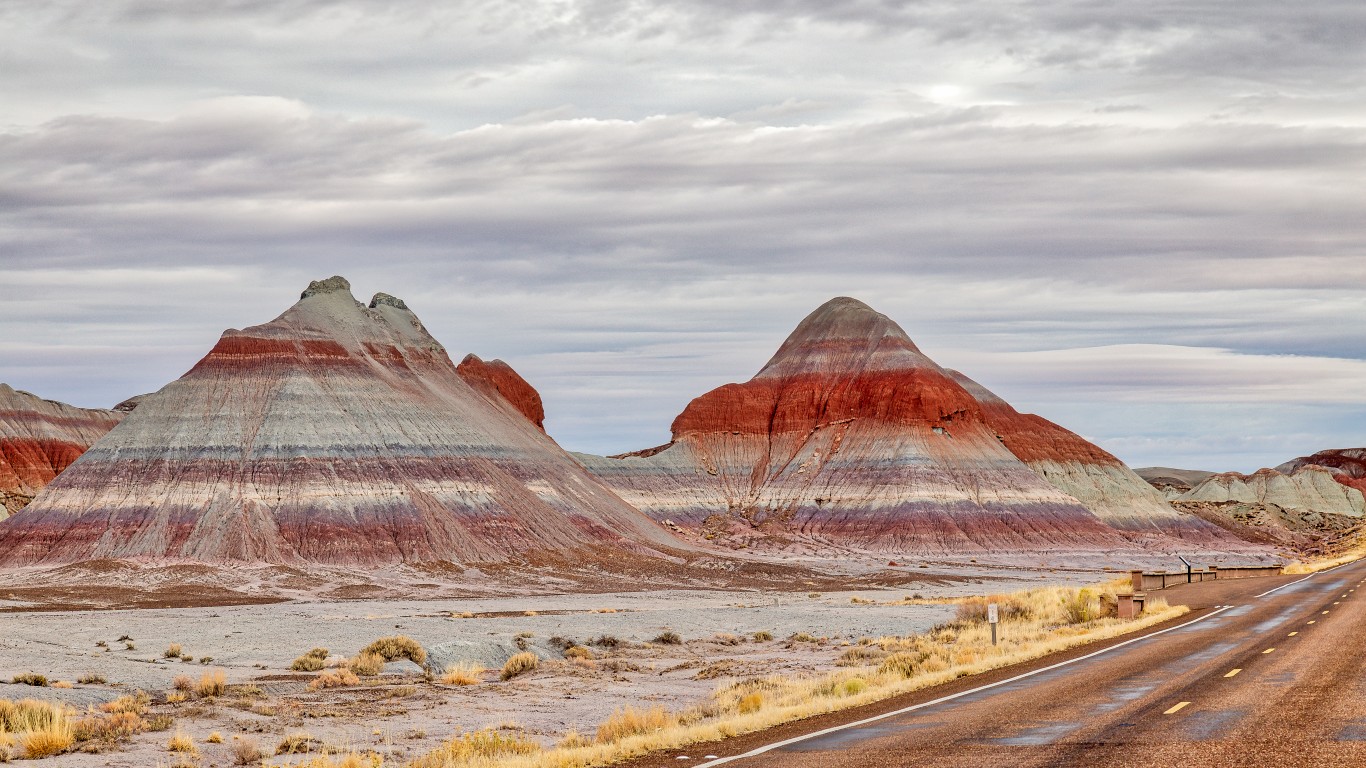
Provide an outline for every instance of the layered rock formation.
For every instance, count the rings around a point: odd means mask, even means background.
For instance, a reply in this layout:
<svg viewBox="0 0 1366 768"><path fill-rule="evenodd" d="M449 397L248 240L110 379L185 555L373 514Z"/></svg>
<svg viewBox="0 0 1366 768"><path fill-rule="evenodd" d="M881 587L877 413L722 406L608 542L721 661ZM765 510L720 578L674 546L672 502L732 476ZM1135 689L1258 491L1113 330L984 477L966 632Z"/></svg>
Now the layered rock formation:
<svg viewBox="0 0 1366 768"><path fill-rule="evenodd" d="M38 492L69 466L97 440L114 427L125 414L119 411L80 408L40 398L0 383L0 521L24 508Z"/></svg>
<svg viewBox="0 0 1366 768"><path fill-rule="evenodd" d="M336 277L312 283L295 306L268 324L225 332L213 349L182 378L143 400L126 419L47 488L23 513L0 525L0 562L10 565L116 558L210 562L325 563L372 567L395 563L533 561L540 555L589 558L587 552L651 553L680 545L667 532L616 497L550 440L526 415L471 387L415 315L399 299L380 293L367 306L353 299L347 281ZM491 363L490 392L510 392L517 403L520 378Z"/></svg>
<svg viewBox="0 0 1366 768"><path fill-rule="evenodd" d="M944 369L925 356L895 323L855 299L837 298L805 318L763 369L747 383L725 385L693 400L672 424L673 441L657 448L611 458L580 456L581 460L628 501L661 521L743 543L766 544L803 540L875 550L932 553L1091 550L1131 546L1130 539L1060 487L1072 489L1096 503L1100 514L1124 526L1146 526L1156 518L1208 532L1214 527L1178 516L1110 455L1044 420L1019 414L986 391ZM1054 477L1047 482L1022 457Z"/></svg>
<svg viewBox="0 0 1366 768"><path fill-rule="evenodd" d="M1307 459L1298 459L1275 469L1263 469L1251 474L1223 473L1210 476L1177 499L1182 502L1236 502L1244 504L1268 504L1287 509L1359 517L1366 513L1366 498L1362 490L1366 483L1360 478L1346 474L1343 470L1308 462Z"/></svg>
<svg viewBox="0 0 1366 768"><path fill-rule="evenodd" d="M1160 493L1117 458L1076 434L1037 415L1020 413L1005 401L959 372L950 370L949 374L977 400L987 425L1013 454L1056 488L1079 501L1109 525L1127 529L1153 528L1174 533L1189 529L1193 534L1206 527L1171 507Z"/></svg>
<svg viewBox="0 0 1366 768"><path fill-rule="evenodd" d="M1168 502L1175 499L1215 473L1201 470L1188 470L1166 467L1135 468L1134 472L1164 495Z"/></svg>

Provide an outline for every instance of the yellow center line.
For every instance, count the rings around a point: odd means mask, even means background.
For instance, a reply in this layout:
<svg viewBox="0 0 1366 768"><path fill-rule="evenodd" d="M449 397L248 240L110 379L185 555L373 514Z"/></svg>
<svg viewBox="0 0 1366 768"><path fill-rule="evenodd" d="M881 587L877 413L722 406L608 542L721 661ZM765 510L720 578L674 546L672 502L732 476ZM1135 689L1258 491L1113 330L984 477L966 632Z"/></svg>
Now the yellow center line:
<svg viewBox="0 0 1366 768"><path fill-rule="evenodd" d="M1164 714L1169 715L1176 713L1190 704L1189 700L1177 704L1164 712Z"/></svg>
<svg viewBox="0 0 1366 768"><path fill-rule="evenodd" d="M1289 633L1288 637L1293 637L1299 634L1298 633L1297 631L1293 631Z"/></svg>
<svg viewBox="0 0 1366 768"><path fill-rule="evenodd" d="M1242 671L1241 668L1235 668L1223 676L1226 678L1230 678L1235 676Z"/></svg>
<svg viewBox="0 0 1366 768"><path fill-rule="evenodd" d="M1308 622L1307 623L1311 625L1316 623L1316 621L1315 620L1311 620Z"/></svg>
<svg viewBox="0 0 1366 768"><path fill-rule="evenodd" d="M1275 650L1274 646L1273 648L1269 648L1263 651L1262 653L1264 654L1268 654L1274 651Z"/></svg>
<svg viewBox="0 0 1366 768"><path fill-rule="evenodd" d="M1333 605L1339 605L1340 603L1340 601L1336 601L1338 602L1334 602Z"/></svg>

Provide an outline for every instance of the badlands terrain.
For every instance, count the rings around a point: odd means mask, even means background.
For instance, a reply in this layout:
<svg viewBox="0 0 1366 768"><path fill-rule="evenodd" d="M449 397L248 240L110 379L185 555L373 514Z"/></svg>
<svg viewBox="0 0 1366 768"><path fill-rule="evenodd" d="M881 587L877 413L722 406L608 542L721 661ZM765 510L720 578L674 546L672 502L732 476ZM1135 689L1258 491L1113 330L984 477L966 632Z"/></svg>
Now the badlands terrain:
<svg viewBox="0 0 1366 768"><path fill-rule="evenodd" d="M1361 544L1366 450L1328 450L1249 475L1160 468L1138 472L1062 425L1017 410L970 377L929 360L895 322L854 298L834 298L805 317L752 379L699 394L674 421L668 444L609 457L567 453L547 433L540 394L507 363L468 355L457 365L404 301L382 293L360 303L340 276L314 282L275 320L228 332L179 379L110 410L79 409L0 386L1 607L0 698L54 701L104 724L127 714L127 732L76 741L46 758L51 765L241 765L254 743L273 764L303 763L336 752L401 766L463 733L541 747L615 742L599 730L625 710L687 712L708 723L732 710L757 722L765 692L813 679L813 700L868 697L896 671L897 653L920 648L904 678L973 671L991 655L954 643L985 642L976 596L1035 590L1013 617L1050 648L1118 632L1115 572L1213 566L1253 565L1342 556ZM389 640L387 663L362 651L386 636ZM12 736L0 749L34 757ZM1184 611L1155 606L1152 622ZM181 733L191 746L171 751Z"/></svg>

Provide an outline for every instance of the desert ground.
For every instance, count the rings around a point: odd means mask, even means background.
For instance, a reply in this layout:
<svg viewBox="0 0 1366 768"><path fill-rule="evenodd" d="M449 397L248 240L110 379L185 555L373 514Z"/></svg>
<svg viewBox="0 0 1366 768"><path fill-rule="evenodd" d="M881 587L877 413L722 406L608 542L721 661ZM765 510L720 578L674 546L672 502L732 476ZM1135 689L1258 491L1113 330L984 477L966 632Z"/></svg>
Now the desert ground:
<svg viewBox="0 0 1366 768"><path fill-rule="evenodd" d="M53 766L234 765L234 747L249 739L270 756L289 735L307 734L310 752L336 749L374 752L396 762L424 753L453 735L484 728L501 728L550 746L572 730L590 735L616 708L659 704L674 710L705 701L718 686L736 679L833 670L841 654L861 639L922 632L953 617L955 605L884 603L1011 591L1043 584L1082 584L1106 578L1101 572L965 566L928 573L892 588L759 590L675 589L509 597L324 599L304 597L273 603L107 610L51 610L52 605L13 599L0 603L0 680L35 672L69 687L0 684L0 698L61 700L84 710L142 690L151 695L149 714L162 728L100 752L59 755L43 762ZM474 685L444 685L409 660L392 661L358 687L309 690L320 672L294 672L292 661L314 648L328 649L327 667L335 667L378 638L397 635L413 638L427 650L430 671L469 661L486 668ZM175 688L221 670L228 686L222 695L205 699ZM510 656L528 650L542 659L536 670L502 682L498 672ZM198 754L191 760L167 751L168 738L178 731L193 738ZM564 650L575 645L588 649L583 658L565 659ZM281 754L270 761L284 765L307 756ZM215 732L222 743L205 742Z"/></svg>

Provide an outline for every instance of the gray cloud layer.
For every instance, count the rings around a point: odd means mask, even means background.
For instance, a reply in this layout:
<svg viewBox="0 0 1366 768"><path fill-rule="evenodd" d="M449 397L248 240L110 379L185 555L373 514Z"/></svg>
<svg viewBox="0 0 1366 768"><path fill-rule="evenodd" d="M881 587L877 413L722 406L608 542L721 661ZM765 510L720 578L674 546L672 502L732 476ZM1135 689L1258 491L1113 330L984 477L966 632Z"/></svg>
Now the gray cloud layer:
<svg viewBox="0 0 1366 768"><path fill-rule="evenodd" d="M1013 401L1090 436L1131 462L1250 469L1323 447L1365 443L1366 398L1358 393L1366 364L1366 223L1358 190L1366 167L1364 10L1354 4L1162 3L1113 8L1089 2L466 3L424 7L362 2L0 3L0 104L0 380L86 405L107 404L178 377L224 329L268 320L310 279L342 272L362 291L403 295L452 352L505 357L544 391L551 431L568 447L612 452L664 441L669 421L692 395L753 373L803 314L834 294L856 295L898 320L936 359L965 371Z"/></svg>

